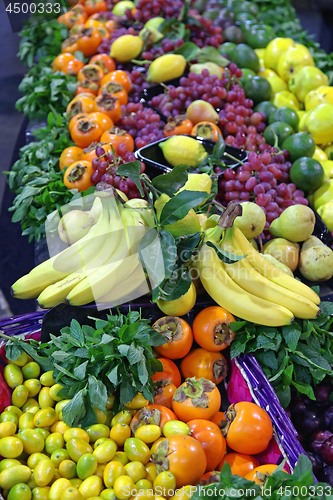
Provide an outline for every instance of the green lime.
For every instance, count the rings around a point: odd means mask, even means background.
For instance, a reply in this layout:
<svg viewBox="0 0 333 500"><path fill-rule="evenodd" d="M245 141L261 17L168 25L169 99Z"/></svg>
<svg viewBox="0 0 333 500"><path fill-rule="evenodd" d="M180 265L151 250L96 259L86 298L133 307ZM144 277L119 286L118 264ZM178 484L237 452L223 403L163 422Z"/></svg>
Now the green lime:
<svg viewBox="0 0 333 500"><path fill-rule="evenodd" d="M269 101L262 101L254 107L254 111L257 112L262 112L264 113L266 117L265 122L267 123L270 116L273 112L277 109L275 105Z"/></svg>
<svg viewBox="0 0 333 500"><path fill-rule="evenodd" d="M246 12L239 12L238 14L237 12L235 17L237 22L244 23L242 22L251 21L257 22L256 18L253 14Z"/></svg>
<svg viewBox="0 0 333 500"><path fill-rule="evenodd" d="M290 154L289 161L293 162L299 158L304 157L312 157L314 153L316 146L314 141L312 137L308 134L300 132L289 137L284 141L282 145L282 149L288 150Z"/></svg>
<svg viewBox="0 0 333 500"><path fill-rule="evenodd" d="M235 26L229 26L223 30L223 37L226 42L232 42L236 44L239 44L244 42L244 36L241 29L239 27Z"/></svg>
<svg viewBox="0 0 333 500"><path fill-rule="evenodd" d="M251 80L255 75L254 71L248 68L242 68L242 76L240 79L241 82L244 87L246 81L249 80Z"/></svg>
<svg viewBox="0 0 333 500"><path fill-rule="evenodd" d="M275 134L278 138L278 146L282 147L281 146L284 141L290 136L295 133L292 128L289 124L280 121L274 123L267 126L263 134L264 138L265 138L266 142L272 146L274 146L275 142Z"/></svg>
<svg viewBox="0 0 333 500"><path fill-rule="evenodd" d="M257 29L257 27L252 25L252 29L251 29L245 33L244 37L247 44L251 46L253 49L258 48L266 48L266 47L270 41L274 39L276 35L265 29Z"/></svg>
<svg viewBox="0 0 333 500"><path fill-rule="evenodd" d="M294 131L298 130L299 118L299 117L295 110L292 109L288 107L281 107L276 109L270 116L269 120L269 124L273 123L277 121L282 121L289 124L294 130Z"/></svg>
<svg viewBox="0 0 333 500"><path fill-rule="evenodd" d="M247 1L243 1L245 2L238 3L235 8L234 10L236 14L237 13L246 12L252 14L253 16L257 16L259 12L258 6L253 3L254 2Z"/></svg>
<svg viewBox="0 0 333 500"><path fill-rule="evenodd" d="M232 61L240 68L248 68L252 70L257 73L259 69L259 60L257 55L252 48L245 44L238 44L234 49L232 53Z"/></svg>
<svg viewBox="0 0 333 500"><path fill-rule="evenodd" d="M259 76L254 76L251 80L247 79L244 86L245 93L246 97L252 99L255 105L263 101L269 100L271 95L271 87L269 82L265 79Z"/></svg>
<svg viewBox="0 0 333 500"><path fill-rule="evenodd" d="M289 172L291 181L300 189L306 192L310 192L314 191L322 185L324 178L325 173L323 167L318 161L308 157L299 157L293 164Z"/></svg>
<svg viewBox="0 0 333 500"><path fill-rule="evenodd" d="M236 46L236 44L231 42L226 42L222 44L221 44L218 49L221 54L231 59L233 51Z"/></svg>

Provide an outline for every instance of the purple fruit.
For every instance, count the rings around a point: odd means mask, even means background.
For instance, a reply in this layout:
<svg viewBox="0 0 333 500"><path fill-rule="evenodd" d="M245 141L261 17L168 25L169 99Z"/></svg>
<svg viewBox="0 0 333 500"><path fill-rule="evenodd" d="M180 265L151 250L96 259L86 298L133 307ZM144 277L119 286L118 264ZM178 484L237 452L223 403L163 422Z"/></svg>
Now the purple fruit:
<svg viewBox="0 0 333 500"><path fill-rule="evenodd" d="M316 432L315 432L312 437L312 441L310 447L313 452L318 453L319 453L322 445L324 441L328 439L332 434L330 431L326 430L320 430Z"/></svg>
<svg viewBox="0 0 333 500"><path fill-rule="evenodd" d="M324 441L320 449L320 453L321 457L325 463L326 462L329 465L333 465L333 435Z"/></svg>
<svg viewBox="0 0 333 500"><path fill-rule="evenodd" d="M333 486L333 466L325 466L321 471L320 476L320 480L329 484L332 486ZM314 472L315 474L315 471Z"/></svg>
<svg viewBox="0 0 333 500"><path fill-rule="evenodd" d="M316 399L316 401L321 403L325 403L327 402L329 397L332 390L332 386L330 384L326 383L325 384L319 385L314 388L314 392Z"/></svg>
<svg viewBox="0 0 333 500"><path fill-rule="evenodd" d="M315 411L311 410L307 410L303 415L303 419L301 421L301 429L303 433L307 435L315 432L319 430L321 425L321 420L318 416Z"/></svg>
<svg viewBox="0 0 333 500"><path fill-rule="evenodd" d="M325 428L333 432L333 405L332 405L324 412L323 416L323 420Z"/></svg>

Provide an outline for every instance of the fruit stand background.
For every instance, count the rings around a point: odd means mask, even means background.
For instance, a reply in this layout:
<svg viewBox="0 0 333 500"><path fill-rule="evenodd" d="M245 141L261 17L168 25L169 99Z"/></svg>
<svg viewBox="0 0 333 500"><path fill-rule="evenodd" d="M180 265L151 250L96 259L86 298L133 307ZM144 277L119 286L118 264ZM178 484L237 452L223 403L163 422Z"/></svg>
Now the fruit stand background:
<svg viewBox="0 0 333 500"><path fill-rule="evenodd" d="M0 171L9 170L16 159L17 150L24 144L24 133L27 123L21 114L15 110L15 101L20 97L18 86L24 74L25 70L17 56L20 38L18 34L13 34L5 10L4 4L0 1L0 39L2 49L0 55L0 152L1 156ZM20 225L11 223L11 215L7 210L11 206L14 196L5 185L5 177L0 174L0 231L1 235L0 256L0 317L20 314L34 310L36 301L19 301L10 297L10 287L13 282L32 268L34 264L34 243L28 244L28 238L21 236ZM332 28L333 12L330 0L293 0L293 4L301 21L303 28L308 30L327 52L333 51L333 33ZM18 240L21 244L15 244Z"/></svg>

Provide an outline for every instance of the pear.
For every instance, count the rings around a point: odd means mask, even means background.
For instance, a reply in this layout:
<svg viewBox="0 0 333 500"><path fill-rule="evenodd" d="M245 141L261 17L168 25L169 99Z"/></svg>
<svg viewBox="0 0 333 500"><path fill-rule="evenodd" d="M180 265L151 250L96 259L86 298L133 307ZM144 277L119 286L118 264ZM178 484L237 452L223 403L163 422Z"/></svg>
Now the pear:
<svg viewBox="0 0 333 500"><path fill-rule="evenodd" d="M222 77L222 68L216 64L212 62L206 62L204 63L200 63L194 64L190 66L190 71L197 74L201 74L204 69L206 69L209 71L209 75L216 75L220 80Z"/></svg>
<svg viewBox="0 0 333 500"><path fill-rule="evenodd" d="M333 251L315 236L310 236L304 243L300 254L299 269L303 276L310 281L326 281L333 277Z"/></svg>
<svg viewBox="0 0 333 500"><path fill-rule="evenodd" d="M255 203L251 202L241 202L242 211L242 215L237 217L234 222L234 225L240 229L246 238L250 239L259 236L263 231L265 226L266 220L265 213L261 207Z"/></svg>
<svg viewBox="0 0 333 500"><path fill-rule="evenodd" d="M296 269L298 265L300 247L298 243L291 242L283 238L274 238L264 245L264 254L268 254L272 255L275 259L286 266L292 271Z"/></svg>
<svg viewBox="0 0 333 500"><path fill-rule="evenodd" d="M292 277L294 277L293 273L288 266L285 265L280 262L271 255L269 254L263 254L264 258L273 265L284 272Z"/></svg>
<svg viewBox="0 0 333 500"><path fill-rule="evenodd" d="M311 235L314 229L315 223L315 214L308 206L298 204L287 207L280 216L271 223L270 230L271 235L275 237L281 237L293 242L301 242L307 240Z"/></svg>
<svg viewBox="0 0 333 500"><path fill-rule="evenodd" d="M201 100L196 100L191 103L188 107L186 113L188 118L194 125L200 122L205 121L211 122L216 124L219 120L219 116L214 107L209 103L205 101Z"/></svg>

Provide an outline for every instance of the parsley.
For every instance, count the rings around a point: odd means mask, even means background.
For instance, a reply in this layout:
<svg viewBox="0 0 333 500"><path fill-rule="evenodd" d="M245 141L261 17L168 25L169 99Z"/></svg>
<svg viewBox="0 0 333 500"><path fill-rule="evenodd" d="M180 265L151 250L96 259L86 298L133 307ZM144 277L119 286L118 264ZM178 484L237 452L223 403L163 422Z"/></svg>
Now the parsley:
<svg viewBox="0 0 333 500"><path fill-rule="evenodd" d="M162 365L153 355L152 347L162 345L165 341L164 337L149 325L149 320L142 319L140 313L132 311L126 316L121 314L108 315L106 320L96 319L95 328L85 325L81 326L76 320L72 320L70 326L62 329L60 338L50 334L51 341L42 344L33 340L29 345L18 338L7 343L6 352L8 359L15 360L23 349L45 369L53 369L53 379L64 387L58 395L71 401L63 409L63 421L69 425L86 427L98 422L93 407L97 408L105 413L109 395L116 394L113 411L117 411L132 400L139 391L149 401L153 402L154 391L151 376L158 371L162 371Z"/></svg>
<svg viewBox="0 0 333 500"><path fill-rule="evenodd" d="M236 337L230 347L231 360L242 354L253 353L273 387L284 409L289 405L291 396L291 386L295 387L298 393L306 394L310 399L315 400L312 386L318 384L327 376L332 377L333 355L333 335L331 328L333 321L333 304L329 302L321 302L321 314L316 320L305 320L295 319L291 325L275 328L255 325L246 321L242 321L231 323L231 329L236 332Z"/></svg>

